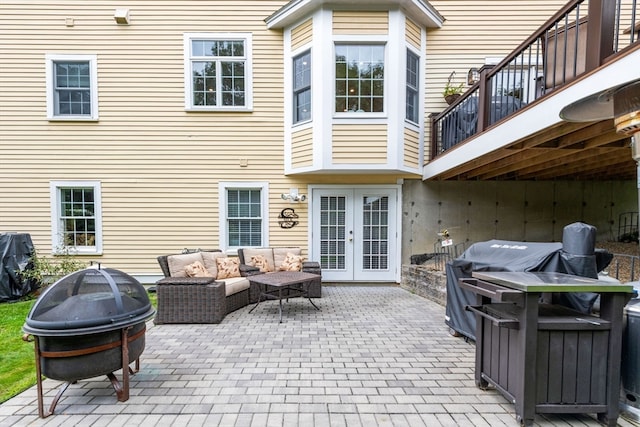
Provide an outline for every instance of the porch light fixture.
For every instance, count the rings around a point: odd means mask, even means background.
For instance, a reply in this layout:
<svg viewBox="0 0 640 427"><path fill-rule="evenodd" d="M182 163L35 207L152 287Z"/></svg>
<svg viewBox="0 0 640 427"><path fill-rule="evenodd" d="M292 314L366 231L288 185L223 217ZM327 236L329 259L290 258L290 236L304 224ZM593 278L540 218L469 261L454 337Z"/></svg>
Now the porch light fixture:
<svg viewBox="0 0 640 427"><path fill-rule="evenodd" d="M288 201L293 202L304 202L306 199L306 195L298 193L298 189L296 188L292 188L288 194L286 193L281 194L281 198Z"/></svg>
<svg viewBox="0 0 640 427"><path fill-rule="evenodd" d="M115 22L120 25L128 25L129 23L129 9L125 8L119 8L115 10L114 17Z"/></svg>
<svg viewBox="0 0 640 427"><path fill-rule="evenodd" d="M467 76L467 82L469 86L472 86L480 81L480 72L478 68L473 67L469 69Z"/></svg>

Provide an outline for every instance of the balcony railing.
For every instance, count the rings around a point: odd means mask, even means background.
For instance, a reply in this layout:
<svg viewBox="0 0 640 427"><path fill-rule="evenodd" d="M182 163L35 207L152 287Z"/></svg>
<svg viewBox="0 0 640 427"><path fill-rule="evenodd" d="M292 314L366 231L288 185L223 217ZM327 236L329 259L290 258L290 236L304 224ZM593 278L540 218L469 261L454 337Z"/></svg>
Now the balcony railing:
<svg viewBox="0 0 640 427"><path fill-rule="evenodd" d="M585 73L604 65L613 55L639 42L640 32L640 0L573 0L568 3L499 64L480 69L480 80L445 110L432 118L430 160L497 123L506 119L520 109L551 93Z"/></svg>

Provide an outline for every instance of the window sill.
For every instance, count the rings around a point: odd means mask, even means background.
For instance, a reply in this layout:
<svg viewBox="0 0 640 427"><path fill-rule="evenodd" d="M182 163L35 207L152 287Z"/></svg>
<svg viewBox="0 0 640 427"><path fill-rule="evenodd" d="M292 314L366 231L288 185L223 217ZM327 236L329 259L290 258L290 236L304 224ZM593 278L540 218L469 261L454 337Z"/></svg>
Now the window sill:
<svg viewBox="0 0 640 427"><path fill-rule="evenodd" d="M47 120L51 122L98 122L100 118L96 117L92 117L72 116L55 116L53 117L48 117Z"/></svg>
<svg viewBox="0 0 640 427"><path fill-rule="evenodd" d="M185 111L189 113L226 113L230 112L237 113L252 113L254 109L250 108L238 108L232 107L234 108L185 108Z"/></svg>

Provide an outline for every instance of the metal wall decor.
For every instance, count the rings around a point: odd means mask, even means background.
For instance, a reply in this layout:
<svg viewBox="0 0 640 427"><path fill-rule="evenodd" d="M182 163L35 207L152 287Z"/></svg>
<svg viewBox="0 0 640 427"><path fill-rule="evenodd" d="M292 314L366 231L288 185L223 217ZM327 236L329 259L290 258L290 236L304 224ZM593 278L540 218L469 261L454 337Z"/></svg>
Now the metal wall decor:
<svg viewBox="0 0 640 427"><path fill-rule="evenodd" d="M295 227L299 222L297 221L298 217L293 208L284 208L278 216L279 220L278 222L281 228L285 229L289 229Z"/></svg>

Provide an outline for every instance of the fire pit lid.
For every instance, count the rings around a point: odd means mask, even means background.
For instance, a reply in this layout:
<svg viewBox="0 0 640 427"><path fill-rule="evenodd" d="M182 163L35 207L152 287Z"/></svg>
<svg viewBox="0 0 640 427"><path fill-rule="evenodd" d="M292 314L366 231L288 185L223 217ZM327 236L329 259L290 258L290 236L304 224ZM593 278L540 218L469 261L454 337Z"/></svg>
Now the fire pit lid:
<svg viewBox="0 0 640 427"><path fill-rule="evenodd" d="M48 287L39 297L27 317L23 330L28 333L45 336L89 334L125 327L148 320L155 314L155 310L151 304L144 286L131 276L121 271L109 268L101 269L89 268L69 274Z"/></svg>

